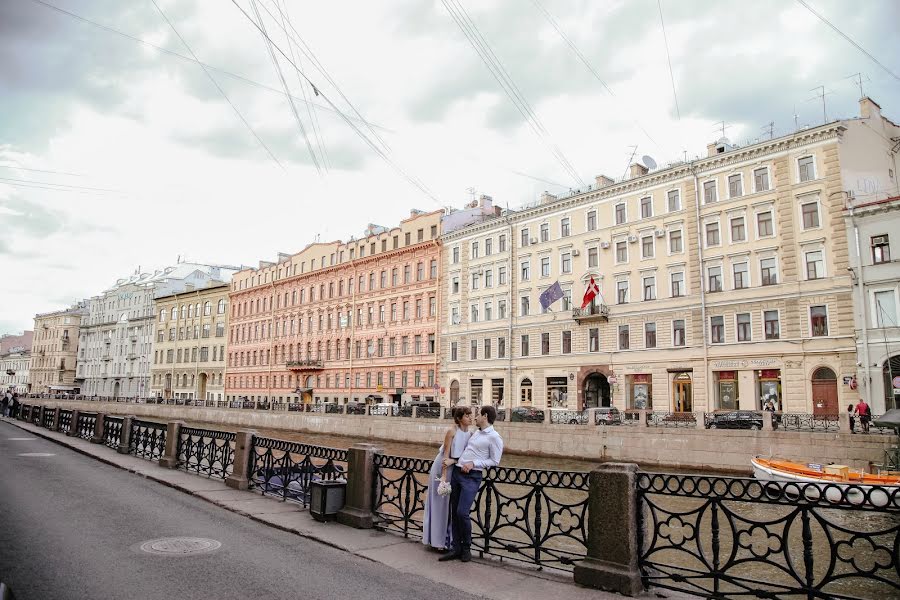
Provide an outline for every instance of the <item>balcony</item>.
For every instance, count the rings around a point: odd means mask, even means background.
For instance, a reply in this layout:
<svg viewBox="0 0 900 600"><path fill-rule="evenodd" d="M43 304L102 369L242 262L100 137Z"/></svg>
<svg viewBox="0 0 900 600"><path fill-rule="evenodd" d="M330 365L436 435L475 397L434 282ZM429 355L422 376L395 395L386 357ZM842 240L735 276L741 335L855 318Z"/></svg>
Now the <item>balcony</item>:
<svg viewBox="0 0 900 600"><path fill-rule="evenodd" d="M106 338L102 341L104 341L104 344L109 345L111 344L111 340L110 338Z"/></svg>
<svg viewBox="0 0 900 600"><path fill-rule="evenodd" d="M112 356L109 354L104 354L101 358L102 361L110 361L112 360Z"/></svg>
<svg viewBox="0 0 900 600"><path fill-rule="evenodd" d="M609 307L604 304L591 304L584 308L574 308L572 312L572 316L577 322L586 321L600 321L604 322L608 321L609 313Z"/></svg>
<svg viewBox="0 0 900 600"><path fill-rule="evenodd" d="M324 364L322 360L318 359L305 359L307 360L290 361L286 364L287 368L292 371L307 371L320 370L324 369Z"/></svg>
<svg viewBox="0 0 900 600"><path fill-rule="evenodd" d="M16 373L16 371L9 369L5 371L8 376L14 376Z"/></svg>
<svg viewBox="0 0 900 600"><path fill-rule="evenodd" d="M65 371L66 369L66 368L65 364L59 364L57 370L60 371Z"/></svg>
<svg viewBox="0 0 900 600"><path fill-rule="evenodd" d="M126 355L126 359L129 360L135 360L138 358L138 354L134 353L130 353Z"/></svg>

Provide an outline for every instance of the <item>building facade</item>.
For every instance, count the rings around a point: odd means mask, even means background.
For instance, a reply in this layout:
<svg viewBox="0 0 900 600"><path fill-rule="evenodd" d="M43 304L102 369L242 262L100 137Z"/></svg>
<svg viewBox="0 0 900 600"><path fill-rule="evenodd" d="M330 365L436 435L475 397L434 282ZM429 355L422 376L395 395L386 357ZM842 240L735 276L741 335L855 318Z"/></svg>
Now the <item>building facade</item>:
<svg viewBox="0 0 900 600"><path fill-rule="evenodd" d="M609 405L677 412L725 409L762 409L770 400L777 410L834 414L859 397L847 378L856 372L852 283L848 266L848 240L843 218L845 166L873 144L865 117L832 123L738 149L723 139L709 146L705 157L652 172L633 164L629 179L617 183L601 175L590 189L560 199L546 193L537 205L444 235L441 385L447 388L446 400L514 406L583 408ZM564 296L544 311L539 296L558 281ZM582 298L592 279L601 293L582 310ZM872 107L867 98L860 102L864 116ZM879 152L887 152L891 144L881 138Z"/></svg>
<svg viewBox="0 0 900 600"><path fill-rule="evenodd" d="M26 331L21 335L8 335L0 336L0 393L10 391L22 394L27 393L29 389L29 371L33 338L33 331Z"/></svg>
<svg viewBox="0 0 900 600"><path fill-rule="evenodd" d="M80 391L80 386L76 381L76 363L78 354L79 328L82 321L88 314L86 302L79 302L68 309L35 315L35 321L31 360L29 368L30 393L75 392Z"/></svg>
<svg viewBox="0 0 900 600"><path fill-rule="evenodd" d="M152 397L151 384L152 347L155 334L155 298L191 289L204 288L214 282L225 283L237 268L182 262L178 264L153 273L139 273L118 280L114 286L88 301L88 314L81 327L78 370L78 377L83 394L100 396L147 398Z"/></svg>
<svg viewBox="0 0 900 600"><path fill-rule="evenodd" d="M417 399L426 400L437 398L437 332L441 211L427 213L415 211L394 229L369 224L362 238L348 242L313 243L295 255L280 254L276 262L260 262L259 267L235 274L229 299L228 367L226 377L226 394L229 400L245 399L256 402L296 403L303 402L386 402Z"/></svg>
<svg viewBox="0 0 900 600"><path fill-rule="evenodd" d="M151 375L151 395L158 398L215 401L224 401L224 386L229 284L213 284L206 288L186 291L156 298L155 304L156 320L156 334L153 344Z"/></svg>

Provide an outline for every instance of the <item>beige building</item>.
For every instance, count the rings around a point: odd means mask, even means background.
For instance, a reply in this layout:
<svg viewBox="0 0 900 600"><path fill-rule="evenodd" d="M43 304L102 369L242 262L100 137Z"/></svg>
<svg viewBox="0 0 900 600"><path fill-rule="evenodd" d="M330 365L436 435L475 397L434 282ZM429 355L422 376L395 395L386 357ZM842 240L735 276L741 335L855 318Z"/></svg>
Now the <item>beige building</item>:
<svg viewBox="0 0 900 600"><path fill-rule="evenodd" d="M228 295L230 287L227 283L213 282L209 287L177 293L157 298L154 304L156 332L152 347L151 384L151 396L155 397L210 401L224 401L224 382L226 362L226 333L228 325Z"/></svg>
<svg viewBox="0 0 900 600"><path fill-rule="evenodd" d="M592 187L561 198L546 194L537 205L443 235L442 336L441 385L447 388L446 400L534 406L649 408L660 411L698 411L731 408L761 409L770 399L779 411L835 413L859 397L847 382L857 369L846 227L843 168L876 145L880 153L890 152L891 140L873 134L868 122L877 105L863 98L861 118L835 122L745 147L734 147L725 138L708 146L706 157L652 171L634 164L628 179L618 183L600 175ZM543 311L539 296L558 280L565 296ZM584 311L580 302L592 277L601 293Z"/></svg>
<svg viewBox="0 0 900 600"><path fill-rule="evenodd" d="M25 331L20 335L6 335L0 336L0 394L10 391L22 394L28 392L29 379L29 371L33 338L33 331Z"/></svg>
<svg viewBox="0 0 900 600"><path fill-rule="evenodd" d="M75 382L79 332L79 327L83 318L88 314L85 302L81 302L67 309L35 315L31 362L29 371L30 383L30 392L35 393L64 392L78 392L81 388Z"/></svg>

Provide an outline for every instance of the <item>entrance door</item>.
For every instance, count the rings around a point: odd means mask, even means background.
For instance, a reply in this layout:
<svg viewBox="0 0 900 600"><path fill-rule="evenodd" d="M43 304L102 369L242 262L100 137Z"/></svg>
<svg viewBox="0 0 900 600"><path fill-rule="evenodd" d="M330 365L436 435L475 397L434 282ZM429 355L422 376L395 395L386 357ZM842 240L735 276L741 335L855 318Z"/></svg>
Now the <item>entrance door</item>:
<svg viewBox="0 0 900 600"><path fill-rule="evenodd" d="M113 398L117 398L119 397L120 389L120 384L118 381L114 383Z"/></svg>
<svg viewBox="0 0 900 600"><path fill-rule="evenodd" d="M836 374L829 368L825 367L821 367L814 372L812 379L812 388L813 414L818 415L835 415L839 414Z"/></svg>
<svg viewBox="0 0 900 600"><path fill-rule="evenodd" d="M678 373L673 380L673 408L675 412L692 412L692 383L690 373Z"/></svg>
<svg viewBox="0 0 900 600"><path fill-rule="evenodd" d="M459 401L459 383L456 379L450 382L450 405L453 406L457 405Z"/></svg>
<svg viewBox="0 0 900 600"><path fill-rule="evenodd" d="M587 377L584 383L584 408L588 408L607 407L611 406L610 386L607 377L601 373L593 373Z"/></svg>
<svg viewBox="0 0 900 600"><path fill-rule="evenodd" d="M205 401L206 397L206 390L208 377L206 373L200 373L197 388L197 399Z"/></svg>

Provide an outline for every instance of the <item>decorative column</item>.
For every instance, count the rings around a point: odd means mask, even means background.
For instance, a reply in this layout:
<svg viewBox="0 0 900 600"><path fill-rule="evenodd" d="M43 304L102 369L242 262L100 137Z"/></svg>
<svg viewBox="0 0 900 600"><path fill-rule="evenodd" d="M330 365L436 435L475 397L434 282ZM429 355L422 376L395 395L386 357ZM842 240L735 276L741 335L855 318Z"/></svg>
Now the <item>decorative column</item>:
<svg viewBox="0 0 900 600"><path fill-rule="evenodd" d="M104 440L105 419L106 415L103 413L97 413L96 418L94 432L91 438L90 437L90 442L96 444L102 444Z"/></svg>
<svg viewBox="0 0 900 600"><path fill-rule="evenodd" d="M159 465L163 467L174 469L177 465L178 461L178 450L180 434L180 429L185 423L181 421L168 421L167 428L165 449L163 457L159 459Z"/></svg>
<svg viewBox="0 0 900 600"><path fill-rule="evenodd" d="M383 453L383 449L373 444L362 443L351 446L348 450L348 481L344 508L337 513L337 521L342 524L363 529L370 529L374 526L375 516L373 511L376 475L374 461L375 455Z"/></svg>
<svg viewBox="0 0 900 600"><path fill-rule="evenodd" d="M253 438L256 433L254 430L237 430L235 437L235 444L232 474L225 479L225 483L228 487L240 490L247 490L249 486L249 481L251 474L251 461L253 449Z"/></svg>

